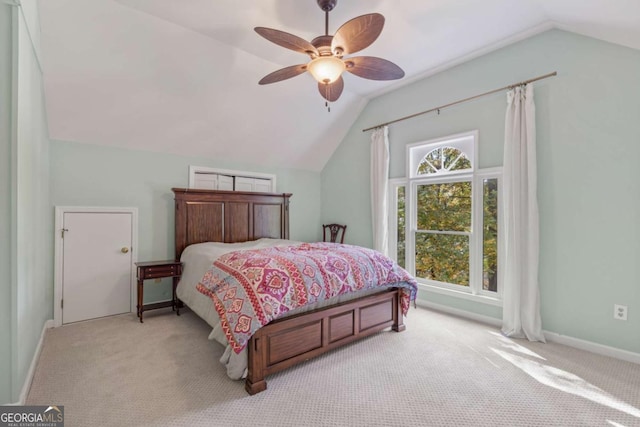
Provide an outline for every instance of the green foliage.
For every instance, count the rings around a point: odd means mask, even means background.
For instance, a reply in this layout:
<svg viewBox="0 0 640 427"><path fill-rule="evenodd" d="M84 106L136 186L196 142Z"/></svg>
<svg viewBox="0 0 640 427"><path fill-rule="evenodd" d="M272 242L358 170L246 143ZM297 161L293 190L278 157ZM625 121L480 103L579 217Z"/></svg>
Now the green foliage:
<svg viewBox="0 0 640 427"><path fill-rule="evenodd" d="M491 179L485 179L483 185L483 289L490 291L497 291L497 246L498 224L498 182L496 178Z"/></svg>
<svg viewBox="0 0 640 427"><path fill-rule="evenodd" d="M402 186L397 188L397 204L398 202L397 211L397 257L398 263L401 267L406 268L406 251L405 247L406 243L405 228L406 223L405 208L406 187Z"/></svg>
<svg viewBox="0 0 640 427"><path fill-rule="evenodd" d="M417 190L417 230L444 231L471 232L471 217L472 201L471 197L472 187L470 180L464 182L418 185Z"/></svg>
<svg viewBox="0 0 640 427"><path fill-rule="evenodd" d="M417 186L417 218L418 230L425 230L416 236L416 276L428 279L465 286L469 286L469 235L451 234L447 232L471 233L472 191L472 186L470 181L459 182L421 185Z"/></svg>
<svg viewBox="0 0 640 427"><path fill-rule="evenodd" d="M423 278L448 283L456 284L464 286L469 286L469 237L464 235L431 234L425 233L420 233L416 235L416 275Z"/></svg>

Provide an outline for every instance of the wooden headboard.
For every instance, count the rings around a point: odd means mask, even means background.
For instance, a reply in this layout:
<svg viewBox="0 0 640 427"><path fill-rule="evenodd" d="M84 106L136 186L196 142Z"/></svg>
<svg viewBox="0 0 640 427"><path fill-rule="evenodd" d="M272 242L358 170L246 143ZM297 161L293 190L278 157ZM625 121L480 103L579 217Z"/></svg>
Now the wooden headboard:
<svg viewBox="0 0 640 427"><path fill-rule="evenodd" d="M179 261L183 250L190 244L206 242L219 242L232 243L256 240L263 237L289 239L289 193L266 193L225 191L172 188L175 195L175 259Z"/></svg>

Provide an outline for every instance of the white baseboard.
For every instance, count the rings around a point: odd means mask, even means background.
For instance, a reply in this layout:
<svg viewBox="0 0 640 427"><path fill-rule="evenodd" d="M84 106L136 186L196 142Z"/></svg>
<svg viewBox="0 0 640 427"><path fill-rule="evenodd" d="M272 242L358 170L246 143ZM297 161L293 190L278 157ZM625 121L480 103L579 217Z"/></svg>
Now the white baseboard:
<svg viewBox="0 0 640 427"><path fill-rule="evenodd" d="M559 334L554 332L543 331L545 338L549 341L565 345L583 350L602 355L607 356L626 361L640 364L640 354L588 341L583 340L576 338Z"/></svg>
<svg viewBox="0 0 640 427"><path fill-rule="evenodd" d="M548 331L543 331L545 338L547 341L565 345L575 348L610 357L638 364L640 364L640 353L637 353L608 346ZM501 327L502 321L499 319L441 305L422 300L416 300L417 305L423 307L465 318L497 327Z"/></svg>
<svg viewBox="0 0 640 427"><path fill-rule="evenodd" d="M435 310L476 321L482 323L497 327L500 327L502 323L500 319L495 318L467 311L453 308L448 306L437 304L422 300L416 300L417 307L419 306Z"/></svg>
<svg viewBox="0 0 640 427"><path fill-rule="evenodd" d="M55 324L53 319L49 319L44 323L40 338L35 351L24 383L19 397L19 401L12 405L24 405L29 392L35 371L40 355L45 334L47 329L53 328Z"/></svg>

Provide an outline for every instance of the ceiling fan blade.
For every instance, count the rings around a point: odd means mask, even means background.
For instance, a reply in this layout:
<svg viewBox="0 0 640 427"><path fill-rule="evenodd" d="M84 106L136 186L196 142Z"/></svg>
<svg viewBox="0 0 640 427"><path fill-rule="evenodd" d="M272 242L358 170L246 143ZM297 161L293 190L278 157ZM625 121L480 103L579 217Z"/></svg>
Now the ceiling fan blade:
<svg viewBox="0 0 640 427"><path fill-rule="evenodd" d="M334 83L330 84L318 83L318 88L320 93L327 101L331 102L335 102L340 96L343 91L344 86L344 82L341 76Z"/></svg>
<svg viewBox="0 0 640 427"><path fill-rule="evenodd" d="M373 13L360 16L350 20L341 26L336 32L333 38L331 47L333 52L343 51L338 55L354 53L367 47L373 43L379 36L383 28L385 20L384 16L377 13Z"/></svg>
<svg viewBox="0 0 640 427"><path fill-rule="evenodd" d="M262 78L259 82L260 85L270 84L291 78L296 76L305 72L307 68L306 64L301 64L283 68L273 72Z"/></svg>
<svg viewBox="0 0 640 427"><path fill-rule="evenodd" d="M387 60L381 58L365 56L361 56L359 57L353 57L345 60L346 70L351 73L360 77L373 80L393 80L402 78L405 74L401 68L395 64Z"/></svg>
<svg viewBox="0 0 640 427"><path fill-rule="evenodd" d="M259 35L272 42L281 46L310 56L314 55L318 55L317 49L309 42L299 37L289 33L278 30L262 27L255 27L254 29Z"/></svg>

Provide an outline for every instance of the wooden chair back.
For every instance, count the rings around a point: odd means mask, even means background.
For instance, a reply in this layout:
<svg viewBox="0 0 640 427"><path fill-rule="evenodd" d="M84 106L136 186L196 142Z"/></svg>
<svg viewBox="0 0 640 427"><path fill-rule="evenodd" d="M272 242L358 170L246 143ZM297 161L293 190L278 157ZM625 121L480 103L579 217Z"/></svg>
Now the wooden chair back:
<svg viewBox="0 0 640 427"><path fill-rule="evenodd" d="M347 226L339 224L323 224L323 242L331 242L335 243L339 241L340 244L344 243L344 237L346 230ZM327 240L327 232L329 232L329 240Z"/></svg>

